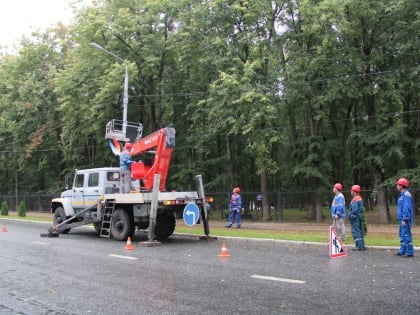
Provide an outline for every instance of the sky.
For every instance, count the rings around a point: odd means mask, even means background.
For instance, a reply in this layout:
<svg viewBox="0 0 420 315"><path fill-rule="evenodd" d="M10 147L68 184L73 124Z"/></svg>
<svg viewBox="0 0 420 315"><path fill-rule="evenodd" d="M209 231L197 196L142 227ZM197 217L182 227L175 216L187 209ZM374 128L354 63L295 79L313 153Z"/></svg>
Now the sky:
<svg viewBox="0 0 420 315"><path fill-rule="evenodd" d="M30 36L31 32L39 29L43 30L47 27L55 24L60 21L64 24L68 24L71 20L73 12L68 3L69 0L0 0L0 46L12 49L13 45L17 43L23 34Z"/></svg>

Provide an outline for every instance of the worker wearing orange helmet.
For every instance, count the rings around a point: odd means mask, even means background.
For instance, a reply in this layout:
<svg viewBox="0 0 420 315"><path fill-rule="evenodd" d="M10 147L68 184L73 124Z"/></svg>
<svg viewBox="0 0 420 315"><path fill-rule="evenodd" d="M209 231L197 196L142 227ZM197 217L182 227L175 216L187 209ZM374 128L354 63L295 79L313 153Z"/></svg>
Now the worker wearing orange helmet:
<svg viewBox="0 0 420 315"><path fill-rule="evenodd" d="M124 146L123 150L120 154L119 159L120 157L120 170L121 174L120 179L120 192L123 193L128 193L130 192L132 187L131 178L131 165L133 161L130 154L130 150L132 149L132 144L127 142Z"/></svg>
<svg viewBox="0 0 420 315"><path fill-rule="evenodd" d="M351 194L353 198L350 203L349 212L349 220L350 222L352 235L355 242L355 246L352 250L366 250L365 246L364 241L362 229L363 205L363 200L361 196L360 197L361 187L358 185L353 185L351 188Z"/></svg>
<svg viewBox="0 0 420 315"><path fill-rule="evenodd" d="M411 227L414 214L413 209L414 209L413 204L412 196L409 190L408 191L409 181L405 178L399 178L396 183L397 185L397 190L401 193L397 201L397 218L399 222L399 226L400 248L397 254L398 256L409 257L414 257L413 239L412 238Z"/></svg>
<svg viewBox="0 0 420 315"><path fill-rule="evenodd" d="M341 191L343 188L341 183L336 183L333 187L333 191L335 195L332 202L331 207L332 225L342 242L345 240L345 228L344 221L346 216L345 207L345 198Z"/></svg>
<svg viewBox="0 0 420 315"><path fill-rule="evenodd" d="M228 228L232 227L236 217L237 228L239 229L241 226L241 220L242 202L240 194L240 189L239 187L235 187L231 196L230 200L229 209L230 207L229 221L228 225L225 226Z"/></svg>

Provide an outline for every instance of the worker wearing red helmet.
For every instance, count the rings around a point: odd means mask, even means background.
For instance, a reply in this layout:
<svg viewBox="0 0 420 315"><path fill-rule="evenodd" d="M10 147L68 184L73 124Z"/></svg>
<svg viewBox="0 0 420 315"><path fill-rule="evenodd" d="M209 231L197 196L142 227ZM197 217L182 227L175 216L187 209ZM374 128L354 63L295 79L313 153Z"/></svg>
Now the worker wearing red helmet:
<svg viewBox="0 0 420 315"><path fill-rule="evenodd" d="M130 192L132 187L131 178L131 165L133 161L130 154L130 150L132 149L132 144L127 142L124 146L123 150L120 154L119 159L120 157L120 170L121 174L120 179L120 192L123 193L128 193Z"/></svg>
<svg viewBox="0 0 420 315"><path fill-rule="evenodd" d="M333 227L337 233L342 242L345 240L345 228L344 221L346 216L345 207L345 200L344 196L341 192L343 188L340 183L336 183L333 187L333 191L335 195L332 202L331 207L331 214L333 222L332 223Z"/></svg>
<svg viewBox="0 0 420 315"><path fill-rule="evenodd" d="M355 246L352 250L366 250L364 242L362 226L363 206L363 200L361 196L360 197L361 187L358 185L353 185L351 188L351 194L353 197L350 203L349 212L349 220L350 222L352 235L355 242Z"/></svg>
<svg viewBox="0 0 420 315"><path fill-rule="evenodd" d="M233 194L231 195L229 207L230 207L229 222L227 226L225 227L230 228L233 224L236 217L237 228L239 229L241 226L241 220L242 202L240 194L240 188L236 186L233 190Z"/></svg>
<svg viewBox="0 0 420 315"><path fill-rule="evenodd" d="M405 178L399 178L396 183L397 185L397 190L401 193L397 201L397 218L399 222L399 226L400 248L396 255L400 256L409 257L414 257L413 239L412 238L411 227L414 214L413 209L414 209L413 204L412 196L409 190L407 189L409 185L409 181Z"/></svg>

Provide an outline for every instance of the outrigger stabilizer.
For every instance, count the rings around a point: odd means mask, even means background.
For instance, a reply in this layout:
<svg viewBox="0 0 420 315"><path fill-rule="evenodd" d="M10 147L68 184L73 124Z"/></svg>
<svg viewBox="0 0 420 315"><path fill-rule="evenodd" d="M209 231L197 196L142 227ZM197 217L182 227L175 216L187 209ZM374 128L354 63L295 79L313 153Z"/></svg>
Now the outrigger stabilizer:
<svg viewBox="0 0 420 315"><path fill-rule="evenodd" d="M87 212L89 212L97 208L97 205L94 205L87 208L86 208L72 216L68 218L62 222L56 225L54 225L48 229L48 233L41 233L40 236L43 237L59 237L59 235L62 231L76 227L96 222L98 219L94 216L88 216L84 217L83 215ZM78 220L74 222L74 219L78 218L83 216L83 220ZM73 222L73 223L69 223L69 222Z"/></svg>

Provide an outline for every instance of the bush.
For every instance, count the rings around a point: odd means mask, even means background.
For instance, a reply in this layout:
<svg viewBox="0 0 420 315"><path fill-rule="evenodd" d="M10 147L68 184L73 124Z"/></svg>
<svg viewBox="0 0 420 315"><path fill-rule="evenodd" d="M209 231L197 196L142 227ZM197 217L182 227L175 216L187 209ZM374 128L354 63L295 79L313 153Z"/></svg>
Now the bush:
<svg viewBox="0 0 420 315"><path fill-rule="evenodd" d="M26 215L25 204L22 200L19 204L18 209L18 216L21 217L25 217Z"/></svg>
<svg viewBox="0 0 420 315"><path fill-rule="evenodd" d="M8 205L6 201L5 200L2 204L0 211L1 215L3 216L7 216L8 214L9 209Z"/></svg>

